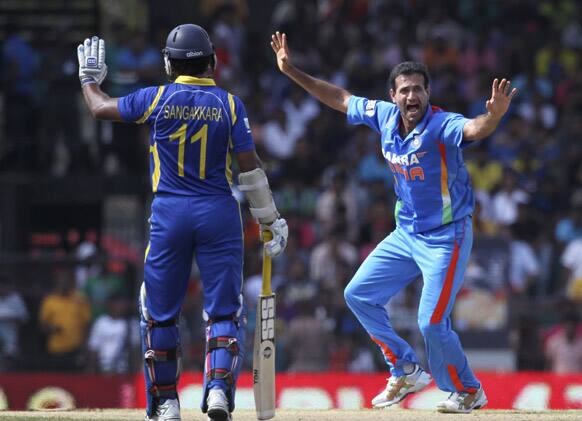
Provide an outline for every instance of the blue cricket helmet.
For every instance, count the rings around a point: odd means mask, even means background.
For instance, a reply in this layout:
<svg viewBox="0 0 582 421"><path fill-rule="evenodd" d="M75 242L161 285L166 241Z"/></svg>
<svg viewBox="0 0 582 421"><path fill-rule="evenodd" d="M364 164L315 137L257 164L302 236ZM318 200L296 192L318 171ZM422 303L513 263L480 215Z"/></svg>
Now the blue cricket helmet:
<svg viewBox="0 0 582 421"><path fill-rule="evenodd" d="M211 56L214 54L214 48L210 40L208 33L200 26L193 24L184 24L176 27L170 32L167 38L166 45L162 51L165 57L169 59L192 59Z"/></svg>

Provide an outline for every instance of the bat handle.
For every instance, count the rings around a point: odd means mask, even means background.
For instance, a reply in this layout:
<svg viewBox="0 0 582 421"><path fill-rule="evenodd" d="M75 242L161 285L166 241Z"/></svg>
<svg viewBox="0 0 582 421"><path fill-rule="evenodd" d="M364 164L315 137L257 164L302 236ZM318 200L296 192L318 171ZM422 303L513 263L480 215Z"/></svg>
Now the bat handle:
<svg viewBox="0 0 582 421"><path fill-rule="evenodd" d="M265 248L263 246L263 252L262 275L262 295L272 295L271 278L271 257L267 255ZM262 238L264 243L270 241L273 237L272 233L268 230L264 230L262 233Z"/></svg>
<svg viewBox="0 0 582 421"><path fill-rule="evenodd" d="M262 240L265 243L273 239L273 235L271 231L267 229L266 229L261 232Z"/></svg>

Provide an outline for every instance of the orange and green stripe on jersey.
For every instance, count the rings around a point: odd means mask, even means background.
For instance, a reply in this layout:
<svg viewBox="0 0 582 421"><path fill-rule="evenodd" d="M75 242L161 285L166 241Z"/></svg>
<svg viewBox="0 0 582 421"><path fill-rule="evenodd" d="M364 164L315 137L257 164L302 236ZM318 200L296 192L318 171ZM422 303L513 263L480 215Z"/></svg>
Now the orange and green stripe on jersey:
<svg viewBox="0 0 582 421"><path fill-rule="evenodd" d="M446 148L444 144L440 143L438 145L440 156L441 177L440 181L442 204L442 224L444 225L452 222L452 215L451 198L448 185L448 169L446 157Z"/></svg>

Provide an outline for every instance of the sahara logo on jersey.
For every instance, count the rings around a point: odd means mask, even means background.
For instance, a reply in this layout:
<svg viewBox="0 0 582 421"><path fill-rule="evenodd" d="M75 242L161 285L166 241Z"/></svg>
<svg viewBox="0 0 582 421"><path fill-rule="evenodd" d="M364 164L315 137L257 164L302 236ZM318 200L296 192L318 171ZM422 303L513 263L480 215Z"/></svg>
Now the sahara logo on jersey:
<svg viewBox="0 0 582 421"><path fill-rule="evenodd" d="M417 180L424 181L425 177L424 171L420 164L420 160L426 153L425 151L403 155L397 155L385 150L384 155L388 163L390 168L394 174L401 174L406 181L413 181ZM419 165L412 166L416 164Z"/></svg>
<svg viewBox="0 0 582 421"><path fill-rule="evenodd" d="M223 117L222 114L222 109L217 107L201 106L187 106L165 105L163 117L166 119L193 120L218 121L222 121Z"/></svg>
<svg viewBox="0 0 582 421"><path fill-rule="evenodd" d="M386 160L391 163L394 164L409 166L410 165L419 164L421 159L427 152L419 152L410 154L402 155L397 155L388 151L384 151L384 155Z"/></svg>

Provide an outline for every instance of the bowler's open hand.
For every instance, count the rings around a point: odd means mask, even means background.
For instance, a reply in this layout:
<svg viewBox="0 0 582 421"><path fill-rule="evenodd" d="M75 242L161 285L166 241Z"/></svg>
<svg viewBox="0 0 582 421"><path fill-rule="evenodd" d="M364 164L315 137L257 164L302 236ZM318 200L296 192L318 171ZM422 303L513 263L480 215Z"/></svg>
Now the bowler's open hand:
<svg viewBox="0 0 582 421"><path fill-rule="evenodd" d="M486 110L492 115L500 119L508 110L511 100L518 93L516 88L510 90L511 82L503 78L500 83L497 78L493 80L491 98L486 103Z"/></svg>
<svg viewBox="0 0 582 421"><path fill-rule="evenodd" d="M287 69L290 64L290 56L288 48L286 34L276 31L272 36L271 46L276 55L277 60L277 64L281 72L285 73Z"/></svg>

